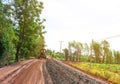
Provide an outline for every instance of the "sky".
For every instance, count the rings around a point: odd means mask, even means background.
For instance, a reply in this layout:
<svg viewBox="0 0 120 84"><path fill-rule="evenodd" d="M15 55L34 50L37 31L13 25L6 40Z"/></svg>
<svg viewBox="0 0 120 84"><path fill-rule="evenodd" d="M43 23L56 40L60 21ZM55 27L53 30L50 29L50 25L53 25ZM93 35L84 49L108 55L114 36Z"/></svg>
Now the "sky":
<svg viewBox="0 0 120 84"><path fill-rule="evenodd" d="M90 43L93 38L96 41L100 41L105 38L112 36L120 35L120 30L119 32L120 26L120 0L41 0L44 4L44 8L41 17L42 17L46 19L46 22L44 23L45 27L45 29L47 32L45 35L45 39L47 47L46 48L58 51L60 51L60 41L64 41L62 43L62 48L68 47L67 46L68 42L73 40L84 43ZM120 44L120 37L116 37L118 38L106 39L110 44L111 49L119 50L120 52L119 42Z"/></svg>

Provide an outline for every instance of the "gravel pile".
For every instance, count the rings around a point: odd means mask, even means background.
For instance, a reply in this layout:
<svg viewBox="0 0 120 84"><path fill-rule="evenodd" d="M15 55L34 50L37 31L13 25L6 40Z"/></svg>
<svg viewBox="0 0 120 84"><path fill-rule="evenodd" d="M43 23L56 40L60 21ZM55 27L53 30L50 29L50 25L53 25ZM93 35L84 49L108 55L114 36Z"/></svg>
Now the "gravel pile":
<svg viewBox="0 0 120 84"><path fill-rule="evenodd" d="M46 68L48 72L50 75L52 82L52 84L109 84L105 82L97 79L90 76L88 76L88 75L73 68L69 66L64 64L61 62L54 59L48 59L46 62ZM49 84L51 83L47 83L47 82L44 84ZM45 78L47 78L46 76Z"/></svg>

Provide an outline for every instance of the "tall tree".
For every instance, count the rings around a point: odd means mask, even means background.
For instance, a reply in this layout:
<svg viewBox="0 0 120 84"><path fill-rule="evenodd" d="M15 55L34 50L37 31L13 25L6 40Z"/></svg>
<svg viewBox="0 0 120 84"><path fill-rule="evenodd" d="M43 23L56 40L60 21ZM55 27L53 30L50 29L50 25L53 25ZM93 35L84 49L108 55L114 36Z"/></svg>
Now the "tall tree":
<svg viewBox="0 0 120 84"><path fill-rule="evenodd" d="M112 52L109 48L109 51L106 56L106 63L112 64L110 63L112 63L113 55L112 57Z"/></svg>
<svg viewBox="0 0 120 84"><path fill-rule="evenodd" d="M72 43L70 41L68 44L69 56L68 57L71 62L72 59L72 48L71 50Z"/></svg>
<svg viewBox="0 0 120 84"><path fill-rule="evenodd" d="M64 50L65 56L65 60L68 61L68 54L69 56L68 49L66 47Z"/></svg>
<svg viewBox="0 0 120 84"><path fill-rule="evenodd" d="M102 61L104 64L105 60L105 59L107 55L109 52L109 45L108 41L105 40L104 39L101 43L103 51L103 59Z"/></svg>
<svg viewBox="0 0 120 84"><path fill-rule="evenodd" d="M89 56L90 50L90 49L87 43L85 43L83 44L84 54L85 56Z"/></svg>
<svg viewBox="0 0 120 84"><path fill-rule="evenodd" d="M78 42L76 44L77 53L78 61L81 61L82 51L83 47L82 43Z"/></svg>
<svg viewBox="0 0 120 84"><path fill-rule="evenodd" d="M42 11L43 7L43 3L38 1L39 0L24 0L26 1L20 0L14 0L13 7L12 6L13 13L12 18L14 18L14 20L12 21L15 25L16 28L14 28L16 35L18 38L18 40L16 42L16 52L15 57L16 55L16 61L20 60L19 59L19 55L24 56L22 57L28 58L31 54L35 55L41 50L37 48L39 47L37 46L41 46L42 49L44 46L44 40L43 33L46 33L42 31L44 28L45 27L41 24L45 21L43 20L41 20L40 15ZM33 49L37 49L36 51ZM36 52L37 50L37 53Z"/></svg>
<svg viewBox="0 0 120 84"><path fill-rule="evenodd" d="M69 43L69 48L71 56L73 61L76 60L76 61L80 61L81 56L81 52L83 48L82 43L74 41L70 42ZM76 58L76 59L75 60L75 58Z"/></svg>
<svg viewBox="0 0 120 84"><path fill-rule="evenodd" d="M99 43L95 41L93 41L92 46L92 47L94 51L95 57L95 61L98 63L102 62L101 61L100 57L101 55L101 47L100 43Z"/></svg>
<svg viewBox="0 0 120 84"><path fill-rule="evenodd" d="M114 49L114 54L115 62L116 64L120 64L120 52L119 51L115 51Z"/></svg>

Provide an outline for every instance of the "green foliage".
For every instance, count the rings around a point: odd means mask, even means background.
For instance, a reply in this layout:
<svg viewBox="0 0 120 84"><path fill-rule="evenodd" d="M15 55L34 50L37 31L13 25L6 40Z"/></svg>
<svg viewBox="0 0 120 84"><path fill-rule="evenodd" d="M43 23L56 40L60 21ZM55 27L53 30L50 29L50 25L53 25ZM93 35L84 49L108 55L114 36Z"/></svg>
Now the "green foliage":
<svg viewBox="0 0 120 84"><path fill-rule="evenodd" d="M21 56L25 58L29 58L30 56L34 56L38 55L41 48L44 48L44 39L43 34L46 33L42 31L44 28L45 27L41 24L46 20L41 20L40 17L41 12L43 8L43 3L36 0L24 0L26 1L18 0L14 0L13 8L12 9L14 21L12 21L12 23L16 23L16 25L14 26L18 27L13 30L15 31L17 38L18 36L18 42L17 40L15 44L16 48L16 60L17 62L20 57Z"/></svg>
<svg viewBox="0 0 120 84"><path fill-rule="evenodd" d="M69 53L67 48L63 49L65 57L65 60L68 61L68 57Z"/></svg>
<svg viewBox="0 0 120 84"><path fill-rule="evenodd" d="M65 60L64 55L63 53L53 51L48 49L46 52L46 54L59 60Z"/></svg>
<svg viewBox="0 0 120 84"><path fill-rule="evenodd" d="M88 56L81 56L82 63L83 62L88 62L89 60Z"/></svg>
<svg viewBox="0 0 120 84"><path fill-rule="evenodd" d="M106 40L104 40L101 42L102 50L103 51L103 60L102 61L103 64L105 62L105 58L106 58L106 63L108 63L108 60L109 60L109 56L108 56L110 54L110 52L109 53L110 49L109 48L110 46L109 43ZM109 63L111 63L111 61ZM110 57L111 58L111 57ZM111 60L111 59L110 60Z"/></svg>
<svg viewBox="0 0 120 84"><path fill-rule="evenodd" d="M98 63L100 63L100 59L101 51L101 45L97 42L93 41L92 43L92 47L95 55L95 61Z"/></svg>
<svg viewBox="0 0 120 84"><path fill-rule="evenodd" d="M44 34L47 32L42 30L44 30L44 26L42 25L45 20L44 18L42 21L40 16L43 8L43 3L37 0L24 0L26 1L20 0L13 0L13 2L11 2L11 0L6 1L2 0L0 0L0 21L1 19L0 26L0 62L4 65L5 63L9 63L13 62L13 60L19 61L19 59L25 59L31 57L37 57L37 55L39 55L41 49L44 48L45 44L43 33Z"/></svg>
<svg viewBox="0 0 120 84"><path fill-rule="evenodd" d="M67 49L69 53L68 54L68 58L67 56L68 61L79 61L84 62L84 61L88 62L101 63L113 64L114 63L120 64L120 53L119 51L115 51L114 49L114 51L110 49L110 45L108 41L104 40L101 42L99 42L92 40L91 44L84 43L73 41L69 42L68 44L68 48L65 49Z"/></svg>
<svg viewBox="0 0 120 84"><path fill-rule="evenodd" d="M118 51L114 51L115 63L120 64L120 52Z"/></svg>
<svg viewBox="0 0 120 84"><path fill-rule="evenodd" d="M77 60L75 61L81 61L81 56L83 47L82 43L74 41L70 41L72 42L69 42L68 46L69 54L69 60L73 61Z"/></svg>
<svg viewBox="0 0 120 84"><path fill-rule="evenodd" d="M3 2L0 2L0 21L1 19L0 26L0 59L1 65L5 65L4 64L11 60L14 55L15 51L14 41L16 38L16 37L13 30L13 26L7 17L9 17L7 15L9 14L7 13L3 10L7 8L7 6L3 6L5 5L1 3Z"/></svg>

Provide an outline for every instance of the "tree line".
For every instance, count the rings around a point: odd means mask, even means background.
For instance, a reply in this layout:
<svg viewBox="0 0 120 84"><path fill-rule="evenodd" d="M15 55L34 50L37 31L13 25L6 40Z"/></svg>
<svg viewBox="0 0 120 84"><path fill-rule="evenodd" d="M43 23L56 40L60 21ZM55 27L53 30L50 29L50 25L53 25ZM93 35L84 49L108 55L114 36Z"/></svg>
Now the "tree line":
<svg viewBox="0 0 120 84"><path fill-rule="evenodd" d="M106 40L102 40L104 41L99 42L92 40L92 42L90 44L78 42L76 41L72 41L68 43L68 48L63 49L65 56L65 60L68 61L84 61L98 63L104 63L108 64L109 62L109 64L113 63L120 64L120 51L110 49L110 45L108 41Z"/></svg>
<svg viewBox="0 0 120 84"><path fill-rule="evenodd" d="M9 61L13 60L17 62L22 58L26 59L32 57L37 57L40 51L40 49L44 48L45 44L44 37L43 35L46 33L45 28L43 24L43 23L45 20L46 19L41 19L41 14L44 7L43 8L43 3L37 0L0 0L0 64L3 65L6 63L10 62Z"/></svg>

